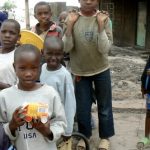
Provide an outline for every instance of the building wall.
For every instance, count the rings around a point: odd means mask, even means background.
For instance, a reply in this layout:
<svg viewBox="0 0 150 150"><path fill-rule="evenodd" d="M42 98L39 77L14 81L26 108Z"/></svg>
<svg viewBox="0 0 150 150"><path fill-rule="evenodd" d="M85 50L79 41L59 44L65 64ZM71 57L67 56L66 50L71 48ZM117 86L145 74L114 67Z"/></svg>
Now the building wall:
<svg viewBox="0 0 150 150"><path fill-rule="evenodd" d="M118 45L125 46L134 46L135 44L136 26L136 14L137 9L136 0L117 0L113 0L114 4L114 23L114 31L113 29L114 37L114 43Z"/></svg>
<svg viewBox="0 0 150 150"><path fill-rule="evenodd" d="M51 9L53 14L52 16L52 20L57 21L58 17L61 12L66 10L66 2L50 2Z"/></svg>
<svg viewBox="0 0 150 150"><path fill-rule="evenodd" d="M137 24L138 6L138 1L143 1L147 2L147 15L146 34L146 39L145 48L150 50L150 1L146 0L101 0L100 10L101 9L105 9L105 8L103 4L110 3L112 3L114 6L112 22L113 22L113 28L114 44L121 46L134 46L136 45L137 35Z"/></svg>

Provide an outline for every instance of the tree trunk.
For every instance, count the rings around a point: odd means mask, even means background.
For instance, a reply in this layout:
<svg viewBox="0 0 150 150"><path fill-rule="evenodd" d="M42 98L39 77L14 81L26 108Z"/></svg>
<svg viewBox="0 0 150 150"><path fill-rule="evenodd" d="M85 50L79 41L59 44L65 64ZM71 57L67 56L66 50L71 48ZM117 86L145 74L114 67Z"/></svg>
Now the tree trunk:
<svg viewBox="0 0 150 150"><path fill-rule="evenodd" d="M28 29L30 29L30 22L29 9L29 0L25 0L25 10L26 24L26 29L30 30Z"/></svg>

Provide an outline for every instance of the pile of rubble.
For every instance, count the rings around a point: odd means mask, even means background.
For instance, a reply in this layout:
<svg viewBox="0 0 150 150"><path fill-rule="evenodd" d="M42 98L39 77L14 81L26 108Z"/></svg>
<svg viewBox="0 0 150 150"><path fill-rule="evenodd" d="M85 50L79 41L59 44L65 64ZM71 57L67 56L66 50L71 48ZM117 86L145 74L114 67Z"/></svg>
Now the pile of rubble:
<svg viewBox="0 0 150 150"><path fill-rule="evenodd" d="M112 80L113 96L113 100L121 100L140 99L141 97L141 75L143 71L146 62L143 58L142 59L138 53L138 50L130 50L117 47L113 47L110 54L109 58L111 71Z"/></svg>

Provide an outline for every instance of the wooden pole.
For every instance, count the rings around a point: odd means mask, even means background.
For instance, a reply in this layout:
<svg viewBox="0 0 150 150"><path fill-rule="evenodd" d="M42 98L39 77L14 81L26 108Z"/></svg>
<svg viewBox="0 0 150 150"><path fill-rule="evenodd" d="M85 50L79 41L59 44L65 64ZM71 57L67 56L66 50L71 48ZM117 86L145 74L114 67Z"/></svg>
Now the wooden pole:
<svg viewBox="0 0 150 150"><path fill-rule="evenodd" d="M30 27L30 22L29 9L29 0L25 0L25 11L26 25L26 29L28 29L29 31Z"/></svg>

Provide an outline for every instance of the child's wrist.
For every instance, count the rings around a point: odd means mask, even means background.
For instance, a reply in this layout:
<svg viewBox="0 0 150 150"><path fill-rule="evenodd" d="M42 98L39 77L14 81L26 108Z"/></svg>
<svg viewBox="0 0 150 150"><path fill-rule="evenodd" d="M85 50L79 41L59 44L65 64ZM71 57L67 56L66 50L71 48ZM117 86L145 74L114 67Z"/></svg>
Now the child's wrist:
<svg viewBox="0 0 150 150"><path fill-rule="evenodd" d="M17 128L14 124L13 126L12 120L9 124L9 128L13 136L15 136L15 132L17 129Z"/></svg>
<svg viewBox="0 0 150 150"><path fill-rule="evenodd" d="M69 28L73 28L73 27L75 23L75 22L68 21L67 24L68 29Z"/></svg>
<svg viewBox="0 0 150 150"><path fill-rule="evenodd" d="M49 140L53 140L53 134L51 130L50 131L47 135L47 137Z"/></svg>

